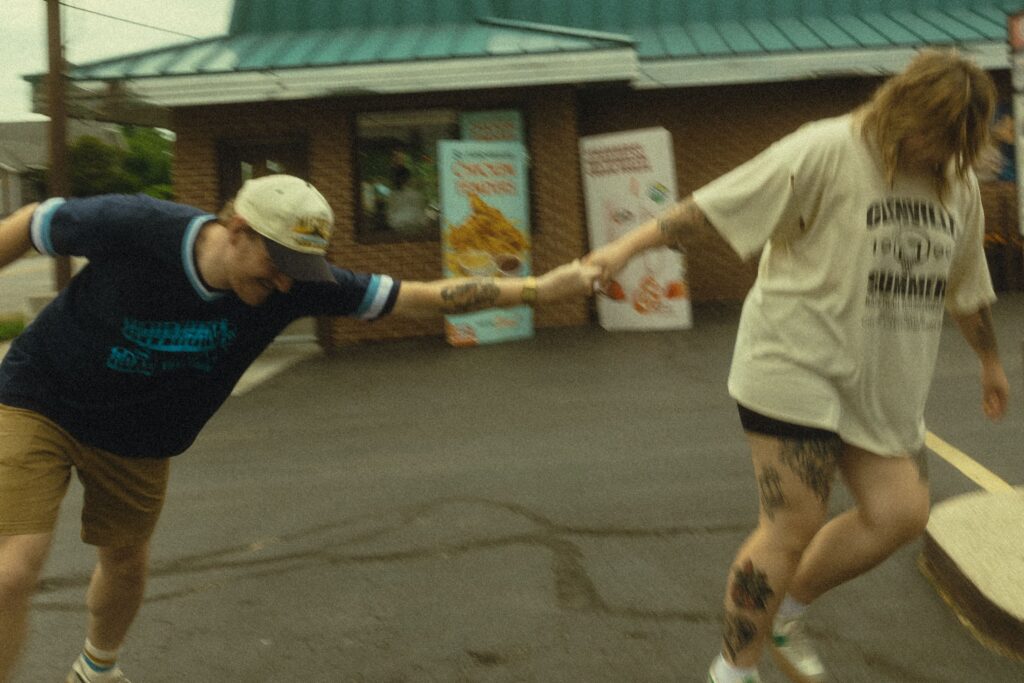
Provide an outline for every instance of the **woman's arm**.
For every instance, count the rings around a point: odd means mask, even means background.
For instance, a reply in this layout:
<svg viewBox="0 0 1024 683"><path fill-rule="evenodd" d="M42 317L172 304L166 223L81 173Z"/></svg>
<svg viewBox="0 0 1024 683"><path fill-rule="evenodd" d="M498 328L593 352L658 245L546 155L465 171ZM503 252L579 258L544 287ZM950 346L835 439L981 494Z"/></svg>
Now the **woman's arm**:
<svg viewBox="0 0 1024 683"><path fill-rule="evenodd" d="M986 306L971 314L952 314L962 335L977 355L981 364L982 406L984 412L989 419L998 420L1005 414L1009 396L1009 384L999 356L994 328L990 308Z"/></svg>
<svg viewBox="0 0 1024 683"><path fill-rule="evenodd" d="M445 314L465 313L495 307L507 307L526 304L547 303L571 298L587 296L593 291L593 284L598 272L597 267L581 264L578 260L554 269L536 278L458 278L438 280L427 282L403 281L393 308L392 314L413 317L423 317Z"/></svg>

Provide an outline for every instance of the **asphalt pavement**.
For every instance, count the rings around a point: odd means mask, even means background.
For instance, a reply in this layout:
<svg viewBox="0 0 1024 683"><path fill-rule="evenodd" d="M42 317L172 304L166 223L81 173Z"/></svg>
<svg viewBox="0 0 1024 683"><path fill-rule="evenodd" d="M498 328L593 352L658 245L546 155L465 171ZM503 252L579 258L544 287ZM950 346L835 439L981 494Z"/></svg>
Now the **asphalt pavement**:
<svg viewBox="0 0 1024 683"><path fill-rule="evenodd" d="M719 644L722 591L733 554L756 520L757 496L745 443L725 383L739 309L732 304L696 306L694 329L685 332L611 333L592 327L540 330L532 341L456 350L437 337L367 345L307 357L228 401L190 451L174 460L167 507L153 543L153 573L144 606L123 653L122 665L135 683L194 682L475 681L701 681ZM916 567L921 544L915 541L874 571L824 596L812 609L808 624L834 680L849 683L1008 683L1024 681L1024 664L986 650L959 621ZM992 427L981 417L976 360L949 324L928 412L930 429L1013 485L1024 484L1021 347L1024 294L1005 295L994 311L1014 398L1008 419ZM75 483L62 509L56 541L34 609L32 629L16 683L61 681L84 638L84 594L94 554L77 540L80 491ZM973 482L933 454L930 467L935 502L978 489ZM766 683L783 681L766 656L761 671ZM839 486L832 504L837 511L850 502Z"/></svg>

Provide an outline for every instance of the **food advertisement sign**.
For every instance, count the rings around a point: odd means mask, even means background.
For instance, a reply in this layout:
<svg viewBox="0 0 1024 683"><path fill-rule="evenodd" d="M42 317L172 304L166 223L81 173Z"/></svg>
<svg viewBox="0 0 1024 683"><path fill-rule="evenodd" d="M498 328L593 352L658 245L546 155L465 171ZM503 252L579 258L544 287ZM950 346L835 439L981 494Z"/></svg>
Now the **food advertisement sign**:
<svg viewBox="0 0 1024 683"><path fill-rule="evenodd" d="M676 202L677 190L671 135L663 128L654 128L581 138L580 148L590 245L595 249L620 237L647 220L665 211ZM609 330L686 329L692 327L692 310L685 274L685 262L679 252L665 248L647 251L630 262L596 301L600 325Z"/></svg>
<svg viewBox="0 0 1024 683"><path fill-rule="evenodd" d="M526 156L523 144L513 142L465 141L445 140L438 143L441 226L442 266L445 277L519 277L531 274L531 262ZM524 306L511 307L445 316L446 339L454 346L473 346L532 337L534 332L532 307Z"/></svg>

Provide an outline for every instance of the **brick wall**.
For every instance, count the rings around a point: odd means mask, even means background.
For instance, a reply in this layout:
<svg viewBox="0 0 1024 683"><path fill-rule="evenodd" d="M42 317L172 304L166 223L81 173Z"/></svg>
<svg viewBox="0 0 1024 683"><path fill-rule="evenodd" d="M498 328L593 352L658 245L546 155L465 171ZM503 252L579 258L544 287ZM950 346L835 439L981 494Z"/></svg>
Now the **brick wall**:
<svg viewBox="0 0 1024 683"><path fill-rule="evenodd" d="M585 253L585 229L580 194L574 90L563 88L503 92L490 95L440 94L410 98L277 102L179 109L175 113L174 125L176 133L174 180L178 200L213 211L217 209L219 195L216 146L220 139L294 137L298 132L309 137L310 179L323 193L335 211L337 226L329 251L330 261L355 271L386 273L401 279L430 280L442 277L440 249L437 241L372 244L357 244L354 234L356 203L354 169L352 163L356 112L409 107L467 109L467 99L480 108L514 107L523 111L530 140L532 230L535 272L540 273ZM319 320L318 333L322 343L329 349L360 341L443 334L441 319L414 320L389 317L373 323L336 318ZM536 327L582 325L589 321L590 303L581 301L542 307L536 314Z"/></svg>

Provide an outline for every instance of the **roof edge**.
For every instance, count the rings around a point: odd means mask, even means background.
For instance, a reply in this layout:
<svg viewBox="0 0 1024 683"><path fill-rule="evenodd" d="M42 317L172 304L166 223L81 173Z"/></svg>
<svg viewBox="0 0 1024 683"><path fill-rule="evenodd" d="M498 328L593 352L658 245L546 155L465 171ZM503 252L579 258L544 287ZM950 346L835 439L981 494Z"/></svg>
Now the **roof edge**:
<svg viewBox="0 0 1024 683"><path fill-rule="evenodd" d="M538 32L579 38L608 41L632 46L636 44L636 39L628 34L614 33L520 20L509 19L487 16L489 17L477 17L476 21L481 24L505 28Z"/></svg>

